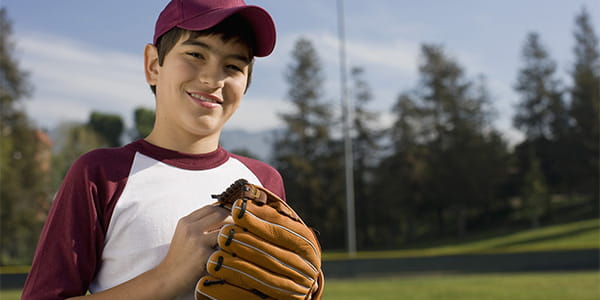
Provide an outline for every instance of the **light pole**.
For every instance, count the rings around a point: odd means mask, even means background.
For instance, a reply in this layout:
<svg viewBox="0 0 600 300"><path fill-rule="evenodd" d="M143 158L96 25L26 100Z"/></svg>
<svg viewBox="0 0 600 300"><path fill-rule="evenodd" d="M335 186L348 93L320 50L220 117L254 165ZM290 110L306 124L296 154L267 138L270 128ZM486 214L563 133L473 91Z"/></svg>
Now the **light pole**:
<svg viewBox="0 0 600 300"><path fill-rule="evenodd" d="M337 7L340 61L340 74L341 98L343 124L345 169L346 203L346 217L347 239L347 249L350 256L356 255L356 236L354 192L353 158L352 139L350 133L351 124L350 111L351 113L348 96L347 81L345 41L345 30L343 0L337 0Z"/></svg>

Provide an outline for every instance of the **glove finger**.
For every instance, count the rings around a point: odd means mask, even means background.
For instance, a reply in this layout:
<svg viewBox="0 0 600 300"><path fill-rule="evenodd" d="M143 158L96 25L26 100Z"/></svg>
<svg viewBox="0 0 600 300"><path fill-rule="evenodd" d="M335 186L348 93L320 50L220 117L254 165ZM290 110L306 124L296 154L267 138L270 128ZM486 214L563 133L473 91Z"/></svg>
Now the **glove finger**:
<svg viewBox="0 0 600 300"><path fill-rule="evenodd" d="M253 234L236 225L228 224L223 227L219 233L218 242L220 248L225 251L243 259L251 262L256 265L272 272L289 278L298 283L308 286L313 285L314 281L318 276L318 269L300 256L288 250L279 247L257 237Z"/></svg>
<svg viewBox="0 0 600 300"><path fill-rule="evenodd" d="M285 299L296 300L305 299L311 291L312 286L303 286L290 279L268 271L240 258L234 256L222 250L216 250L210 257L207 263L207 269L209 274L215 277L220 278L231 284L247 290L256 290L263 294L276 299Z"/></svg>
<svg viewBox="0 0 600 300"><path fill-rule="evenodd" d="M320 248L314 234L311 229L304 224L293 220L286 216L279 213L272 207L268 205L261 205L251 201L240 199L235 201L232 210L232 214L235 224L247 229L257 236L273 244L289 250L300 255L319 269L321 265L320 258Z"/></svg>
<svg viewBox="0 0 600 300"><path fill-rule="evenodd" d="M210 276L203 276L198 282L196 286L196 294L195 299L198 300L227 299L246 299L251 300L274 299L269 297L265 298L263 294L246 290L228 283L221 279Z"/></svg>

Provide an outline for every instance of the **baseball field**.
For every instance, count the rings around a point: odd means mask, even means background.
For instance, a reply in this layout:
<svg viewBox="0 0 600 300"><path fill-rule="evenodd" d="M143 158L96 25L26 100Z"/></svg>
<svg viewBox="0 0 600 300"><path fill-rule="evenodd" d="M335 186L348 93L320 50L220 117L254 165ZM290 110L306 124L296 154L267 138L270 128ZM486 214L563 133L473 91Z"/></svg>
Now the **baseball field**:
<svg viewBox="0 0 600 300"><path fill-rule="evenodd" d="M451 272L419 273L382 276L364 276L350 279L332 278L327 280L323 299L330 300L375 299L379 300L396 299L446 300L463 299L515 299L539 300L567 299L584 300L589 299L600 300L600 272L596 269L587 269L582 271L508 272L463 273ZM600 249L600 219L588 220L495 236L465 242L442 245L427 248L382 252L362 252L357 255L363 258L388 257L409 257L418 255L425 256L454 255L464 253L475 253L486 254L514 252L590 249ZM0 300L20 299L20 290L0 290ZM327 260L345 259L342 253L328 253L323 257Z"/></svg>
<svg viewBox="0 0 600 300"><path fill-rule="evenodd" d="M588 300L600 300L600 273L595 271L586 272L544 273L487 274L483 275L459 275L447 274L406 277L365 278L346 280L328 280L323 299L328 300L365 300L369 299L378 300L406 299L435 300L473 299L484 300L488 299L533 300L561 300L565 299ZM20 295L20 290L9 290L0 292L0 300L18 300Z"/></svg>
<svg viewBox="0 0 600 300"><path fill-rule="evenodd" d="M476 299L481 300L490 299L531 300L535 299L552 300L575 299L579 300L592 299L596 300L600 299L600 273L595 271L587 272L547 273L524 273L459 275L455 274L432 275L409 277L367 278L348 280L329 280L324 294L324 300L345 300L360 299L387 300L398 299L443 300Z"/></svg>

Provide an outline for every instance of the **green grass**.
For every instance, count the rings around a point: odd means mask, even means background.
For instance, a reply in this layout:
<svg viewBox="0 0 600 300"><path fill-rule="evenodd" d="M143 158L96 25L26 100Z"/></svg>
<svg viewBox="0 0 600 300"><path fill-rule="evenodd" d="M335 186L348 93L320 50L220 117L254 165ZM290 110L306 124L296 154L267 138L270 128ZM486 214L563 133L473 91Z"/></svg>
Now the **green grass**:
<svg viewBox="0 0 600 300"><path fill-rule="evenodd" d="M21 290L0 290L0 300L20 300Z"/></svg>
<svg viewBox="0 0 600 300"><path fill-rule="evenodd" d="M584 300L589 299L600 300L600 271L590 272L532 273L482 274L448 274L349 279L326 279L326 286L323 300L375 299L379 300L396 299L423 300L432 299L439 300L472 299L484 300L489 299L541 299L548 300L569 299ZM503 253L536 251L600 249L600 218L582 221L499 235L493 235L450 243L442 243L428 247L389 251L358 252L355 258L415 257L475 253ZM0 290L0 300L20 299L20 290ZM11 273L26 272L27 267L0 267L0 272ZM348 258L346 253L324 253L324 259L343 259Z"/></svg>
<svg viewBox="0 0 600 300"><path fill-rule="evenodd" d="M539 273L475 274L477 275L447 274L431 275L352 279L336 279L326 280L326 286L322 300L370 300L394 300L398 299L415 300L463 300L467 299L488 300L498 300L502 299L513 300L562 300L566 299L587 300L600 300L600 272L591 272ZM18 300L20 296L20 290L0 291L0 300Z"/></svg>
<svg viewBox="0 0 600 300"><path fill-rule="evenodd" d="M600 272L570 272L568 273L518 273L462 275L453 274L405 277L365 278L359 279L327 280L323 300L351 300L355 299L368 300L390 300L394 299L425 300L431 299L440 300L468 299L489 300L496 299L525 300L560 300L567 299L588 300L600 300Z"/></svg>
<svg viewBox="0 0 600 300"><path fill-rule="evenodd" d="M498 274L460 275L453 274L407 277L392 277L364 279L327 280L323 300L351 300L355 299L368 300L390 300L394 299L421 300L462 300L467 299L490 300L508 299L513 300L561 300L565 299L590 300L600 300L600 272L572 272L570 273L520 273ZM0 291L0 300L17 300L20 296L20 290Z"/></svg>
<svg viewBox="0 0 600 300"><path fill-rule="evenodd" d="M463 254L507 253L540 251L546 251L592 249L600 248L600 219L586 220L522 231L498 235L489 235L484 237L455 242L443 243L439 245L432 245L425 247L388 251L367 251L357 253L355 258L414 257L448 255ZM327 260L347 259L348 255L344 253L329 252L324 254L323 258Z"/></svg>

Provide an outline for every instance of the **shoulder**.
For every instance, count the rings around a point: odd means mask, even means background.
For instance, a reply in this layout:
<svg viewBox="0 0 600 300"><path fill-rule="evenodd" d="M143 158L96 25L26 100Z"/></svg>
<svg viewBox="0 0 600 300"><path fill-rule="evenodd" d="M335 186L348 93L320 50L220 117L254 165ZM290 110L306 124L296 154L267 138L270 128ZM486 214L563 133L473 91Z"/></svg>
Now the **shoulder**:
<svg viewBox="0 0 600 300"><path fill-rule="evenodd" d="M96 178L99 176L107 180L116 179L115 177L120 177L127 176L131 167L136 151L136 147L135 142L122 147L116 148L102 148L93 150L86 153L79 157L72 165L69 171L70 175L80 176L84 176L88 179Z"/></svg>
<svg viewBox="0 0 600 300"><path fill-rule="evenodd" d="M231 156L241 162L255 174L261 183L263 187L278 195L281 198L285 200L285 191L282 177L276 169L270 165L264 162L254 159L234 154L231 154Z"/></svg>

